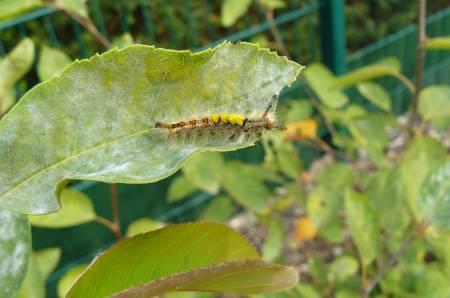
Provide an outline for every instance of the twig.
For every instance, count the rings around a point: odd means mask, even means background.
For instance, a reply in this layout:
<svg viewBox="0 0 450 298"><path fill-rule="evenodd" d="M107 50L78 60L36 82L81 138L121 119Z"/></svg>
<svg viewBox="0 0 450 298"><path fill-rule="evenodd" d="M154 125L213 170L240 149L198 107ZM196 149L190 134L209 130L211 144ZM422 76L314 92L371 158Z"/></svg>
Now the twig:
<svg viewBox="0 0 450 298"><path fill-rule="evenodd" d="M99 216L97 215L94 220L99 223L107 227L112 231L113 229L114 223L108 219L101 216Z"/></svg>
<svg viewBox="0 0 450 298"><path fill-rule="evenodd" d="M89 18L85 18L75 13L69 9L68 9L62 4L57 0L53 0L53 6L63 11L71 17L76 21L94 36L106 49L110 49L113 47L111 43L101 34Z"/></svg>
<svg viewBox="0 0 450 298"><path fill-rule="evenodd" d="M422 86L423 75L425 59L426 41L427 40L426 35L426 0L418 0L418 15L417 34L416 65L415 78L416 76L415 87L415 91L412 98L412 105L411 114L409 119L409 123L410 127L414 127L420 119L420 117L417 111L418 107L419 94L421 90Z"/></svg>
<svg viewBox="0 0 450 298"><path fill-rule="evenodd" d="M115 184L110 184L111 198L111 204L113 219L113 231L118 241L122 239L119 216L118 200L117 191L117 185Z"/></svg>
<svg viewBox="0 0 450 298"><path fill-rule="evenodd" d="M367 285L364 290L363 297L368 298L371 292L376 286L380 281L383 276L391 269L392 269L399 259L406 251L415 240L423 236L428 224L426 221L421 221L417 226L415 233L405 240L405 241L394 255L393 254L386 264L382 266L381 270L379 272Z"/></svg>
<svg viewBox="0 0 450 298"><path fill-rule="evenodd" d="M401 73L400 73L396 75L396 78L402 82L407 88L411 93L412 94L414 94L416 89L412 81L407 78L406 76Z"/></svg>

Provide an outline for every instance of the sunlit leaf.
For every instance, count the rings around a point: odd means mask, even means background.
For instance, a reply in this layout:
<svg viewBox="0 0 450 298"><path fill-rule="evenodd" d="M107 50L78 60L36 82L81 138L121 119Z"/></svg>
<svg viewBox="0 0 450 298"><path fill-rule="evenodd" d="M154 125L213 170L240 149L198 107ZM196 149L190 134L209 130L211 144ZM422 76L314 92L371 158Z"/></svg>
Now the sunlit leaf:
<svg viewBox="0 0 450 298"><path fill-rule="evenodd" d="M72 61L69 56L62 51L55 48L52 48L47 46L43 46L40 51L38 65L38 75L40 80L45 81L51 79L55 75L59 74L65 66L69 65Z"/></svg>
<svg viewBox="0 0 450 298"><path fill-rule="evenodd" d="M0 3L0 21L11 19L19 15L24 14L29 11L44 6L44 0L2 0Z"/></svg>
<svg viewBox="0 0 450 298"><path fill-rule="evenodd" d="M233 25L236 21L246 13L249 7L252 2L252 0L224 0L223 2L222 0L221 15L221 22L224 27L229 27Z"/></svg>
<svg viewBox="0 0 450 298"><path fill-rule="evenodd" d="M380 84L373 82L364 82L357 85L358 91L368 100L376 106L386 111L391 111L391 99L389 94Z"/></svg>
<svg viewBox="0 0 450 298"><path fill-rule="evenodd" d="M29 218L31 225L36 226L50 228L60 228L73 226L89 222L95 219L96 215L93 205L89 197L85 194L77 190L69 188L67 188L61 191L60 200L62 207L58 212L44 215L30 215Z"/></svg>
<svg viewBox="0 0 450 298"><path fill-rule="evenodd" d="M347 223L349 229L353 240L357 248L359 255L364 266L368 265L373 261L377 254L379 249L379 234L376 216L369 204L367 197L350 189L346 189L345 207L345 211Z"/></svg>
<svg viewBox="0 0 450 298"><path fill-rule="evenodd" d="M220 185L221 173L224 166L224 162L222 154L218 152L205 152L203 153L198 153L191 156L186 162L182 168L182 170L186 178L190 181L197 187L201 189L210 193L215 194L218 192Z"/></svg>
<svg viewBox="0 0 450 298"><path fill-rule="evenodd" d="M88 264L81 264L72 268L63 275L59 280L57 286L57 293L59 298L65 298L69 291L88 266Z"/></svg>
<svg viewBox="0 0 450 298"><path fill-rule="evenodd" d="M175 172L189 155L197 151L218 150L233 150L252 145L258 138L257 134L244 138L229 138L222 135L186 138L170 135L167 128L155 128L155 122L174 122L196 118L208 117L213 113L229 113L262 115L274 95L279 94L283 87L293 82L301 69L299 65L264 49L247 43L234 44L224 43L215 48L194 54L188 51L172 51L141 45L134 45L121 50L112 50L88 60L78 61L65 68L61 75L34 87L19 102L0 122L0 206L23 213L41 214L56 211L59 207L56 197L57 185L72 179L84 179L115 183L147 183L160 180Z"/></svg>
<svg viewBox="0 0 450 298"><path fill-rule="evenodd" d="M448 161L431 172L427 179L424 182L418 197L418 204L419 208L430 222L435 225L446 229L450 229L450 161Z"/></svg>
<svg viewBox="0 0 450 298"><path fill-rule="evenodd" d="M0 209L0 291L0 297L14 297L25 277L27 270L31 247L30 230L26 216L15 213L2 209Z"/></svg>
<svg viewBox="0 0 450 298"><path fill-rule="evenodd" d="M427 40L426 46L428 50L450 50L450 37L434 37L436 38L431 38Z"/></svg>
<svg viewBox="0 0 450 298"><path fill-rule="evenodd" d="M445 129L450 127L450 86L444 85L435 85L426 88L421 91L419 97L418 110L424 120L429 121L437 128Z"/></svg>
<svg viewBox="0 0 450 298"><path fill-rule="evenodd" d="M35 258L31 257L29 262L28 269L20 289L17 294L16 298L46 298L45 280L39 268Z"/></svg>
<svg viewBox="0 0 450 298"><path fill-rule="evenodd" d="M53 272L57 265L61 255L61 249L56 247L55 248L51 248L45 249L35 252L33 252L33 257L36 262L38 268L44 280Z"/></svg>
<svg viewBox="0 0 450 298"><path fill-rule="evenodd" d="M349 102L349 98L340 90L332 87L335 83L336 79L335 75L327 68L323 65L318 63L314 63L309 65L305 71L304 75L309 85L322 102L326 106L330 108L339 108L344 106Z"/></svg>
<svg viewBox="0 0 450 298"><path fill-rule="evenodd" d="M190 224L172 225L162 229L133 237L116 244L100 256L89 267L69 292L68 297L101 297L114 295L114 297L151 297L174 291L195 291L232 292L246 294L254 294L288 289L297 283L297 274L293 268L262 262L256 250L242 236L225 225L210 223L192 223Z"/></svg>
<svg viewBox="0 0 450 298"><path fill-rule="evenodd" d="M122 35L117 37L114 40L113 38L112 44L120 49L134 44L134 42L133 38L131 34L127 32Z"/></svg>
<svg viewBox="0 0 450 298"><path fill-rule="evenodd" d="M128 227L126 234L127 237L130 237L143 233L156 230L162 228L164 225L164 223L152 220L148 218L139 218L141 219L134 220Z"/></svg>
<svg viewBox="0 0 450 298"><path fill-rule="evenodd" d="M262 5L268 9L273 10L273 9L277 9L286 7L286 3L282 0L258 0L261 4Z"/></svg>
<svg viewBox="0 0 450 298"><path fill-rule="evenodd" d="M410 209L416 220L418 221L422 220L422 214L417 205L419 193L423 183L431 172L433 170L438 166L445 162L448 157L447 151L440 142L428 137L416 137L408 146L402 158L400 166L401 168L401 181L404 188Z"/></svg>
<svg viewBox="0 0 450 298"><path fill-rule="evenodd" d="M269 221L267 234L262 250L262 256L264 260L269 261L273 261L277 259L281 255L281 251L282 251L285 233L285 229L283 225L283 222L277 219L272 219Z"/></svg>
<svg viewBox="0 0 450 298"><path fill-rule="evenodd" d="M173 180L169 187L168 191L167 198L169 202L176 202L188 197L191 194L196 190L197 190L196 186L188 179L187 179L185 175L180 175Z"/></svg>

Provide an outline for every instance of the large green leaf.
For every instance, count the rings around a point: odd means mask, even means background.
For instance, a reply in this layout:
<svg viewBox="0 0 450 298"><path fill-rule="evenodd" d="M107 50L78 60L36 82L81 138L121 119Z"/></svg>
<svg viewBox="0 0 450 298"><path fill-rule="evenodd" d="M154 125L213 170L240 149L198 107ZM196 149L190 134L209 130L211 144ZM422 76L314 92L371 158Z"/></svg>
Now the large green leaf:
<svg viewBox="0 0 450 298"><path fill-rule="evenodd" d="M134 45L121 50L115 49L90 59L76 62L65 68L61 75L34 87L21 100L21 102L0 121L0 206L22 213L41 214L56 211L59 207L56 197L58 192L57 185L71 179L84 179L115 183L148 183L163 179L177 170L188 156L197 151L216 150L233 150L254 144L257 139L256 133L242 138L232 137L224 132L209 136L184 134L180 136L169 135L166 128L155 128L155 122L174 122L209 116L213 113L235 113L258 117L262 116L273 96L279 94L283 87L294 81L302 67L265 49L246 43L235 44L224 43L218 47L195 54L188 51L174 51L139 45Z"/></svg>
<svg viewBox="0 0 450 298"><path fill-rule="evenodd" d="M448 158L448 154L447 151L439 141L428 137L417 137L409 145L402 158L401 165L401 173L402 183L405 190L409 206L415 219L419 222L422 218L422 214L417 204L419 193L423 183L431 172L433 170Z"/></svg>
<svg viewBox="0 0 450 298"><path fill-rule="evenodd" d="M450 161L447 161L446 163L430 173L429 177L424 182L418 197L419 202L418 203L419 208L430 222L445 229L450 229Z"/></svg>
<svg viewBox="0 0 450 298"><path fill-rule="evenodd" d="M193 155L187 160L182 169L183 172L186 178L192 182L198 188L213 194L215 194L219 191L220 185L221 174L221 170L224 166L224 162L222 154L217 152L206 152L204 153L198 153Z"/></svg>
<svg viewBox="0 0 450 298"><path fill-rule="evenodd" d="M67 188L67 189L62 190L60 200L62 207L59 211L50 214L42 215L33 215L29 216L30 223L34 226L50 228L61 228L68 227L85 223L95 220L96 214L93 205L90 199L86 194L74 189Z"/></svg>
<svg viewBox="0 0 450 298"><path fill-rule="evenodd" d="M26 216L15 213L2 209L0 209L0 297L6 297L4 298L14 297L16 292L18 291L25 276L27 270L31 247L30 229L28 221Z"/></svg>
<svg viewBox="0 0 450 298"><path fill-rule="evenodd" d="M353 240L356 246L363 265L366 266L372 262L378 253L379 245L379 234L376 216L368 201L367 197L350 189L346 189L345 210L347 222Z"/></svg>
<svg viewBox="0 0 450 298"><path fill-rule="evenodd" d="M89 267L69 292L68 297L102 297L116 294L115 297L151 297L172 291L196 291L233 292L247 294L275 291L289 288L296 284L298 277L296 271L292 268L263 262L255 249L242 236L225 225L213 223L193 223L187 224L172 225L162 229L133 237L116 244L100 256Z"/></svg>
<svg viewBox="0 0 450 298"><path fill-rule="evenodd" d="M0 21L8 20L17 16L25 13L36 8L38 8L44 5L44 0L0 0Z"/></svg>
<svg viewBox="0 0 450 298"><path fill-rule="evenodd" d="M434 85L436 86L431 86L424 89L420 92L418 110L424 120L430 121L433 125L439 128L445 129L450 127L450 86L446 85Z"/></svg>
<svg viewBox="0 0 450 298"><path fill-rule="evenodd" d="M252 0L224 0L223 2L222 0L221 15L221 22L223 26L227 27L231 26L241 17L246 13L249 7L252 2Z"/></svg>
<svg viewBox="0 0 450 298"><path fill-rule="evenodd" d="M55 75L62 71L65 66L69 65L73 61L63 51L53 48L47 46L43 46L40 51L39 57L38 70L38 76L41 81L45 81L51 79Z"/></svg>

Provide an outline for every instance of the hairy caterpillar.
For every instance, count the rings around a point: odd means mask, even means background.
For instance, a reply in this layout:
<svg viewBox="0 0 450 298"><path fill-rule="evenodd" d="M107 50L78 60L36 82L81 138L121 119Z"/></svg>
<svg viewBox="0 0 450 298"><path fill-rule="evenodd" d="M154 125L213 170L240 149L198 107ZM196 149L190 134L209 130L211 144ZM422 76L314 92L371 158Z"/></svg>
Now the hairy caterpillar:
<svg viewBox="0 0 450 298"><path fill-rule="evenodd" d="M274 129L278 127L274 120L269 114L277 98L276 96L273 96L261 117L250 117L240 114L225 113L217 114L211 114L210 116L186 120L173 123L155 122L155 128L167 129L169 136L178 136L184 140L198 141L202 138L210 138L210 142L206 142L211 144L211 139L222 139L215 143L224 143L228 142L235 143L255 142L262 134L265 131Z"/></svg>

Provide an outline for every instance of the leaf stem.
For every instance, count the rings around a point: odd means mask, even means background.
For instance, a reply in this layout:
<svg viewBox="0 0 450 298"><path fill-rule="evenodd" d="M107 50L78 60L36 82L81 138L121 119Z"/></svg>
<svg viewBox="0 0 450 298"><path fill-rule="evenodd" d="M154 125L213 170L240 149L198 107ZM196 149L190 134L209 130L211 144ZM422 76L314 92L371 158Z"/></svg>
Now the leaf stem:
<svg viewBox="0 0 450 298"><path fill-rule="evenodd" d="M366 287L364 289L363 298L369 298L371 292L376 286L382 278L389 270L393 268L399 259L407 250L416 239L423 237L427 227L428 227L428 223L424 220L419 222L414 233L410 237L405 240L401 246L390 258L387 263L382 266L379 272L372 280L368 282Z"/></svg>
<svg viewBox="0 0 450 298"><path fill-rule="evenodd" d="M409 118L409 123L410 127L414 127L416 123L420 121L420 117L417 110L418 106L419 94L422 88L423 75L425 59L427 37L426 36L426 0L418 0L418 12L417 35L416 64L415 77L416 77L415 88L412 99L412 105L411 114Z"/></svg>

